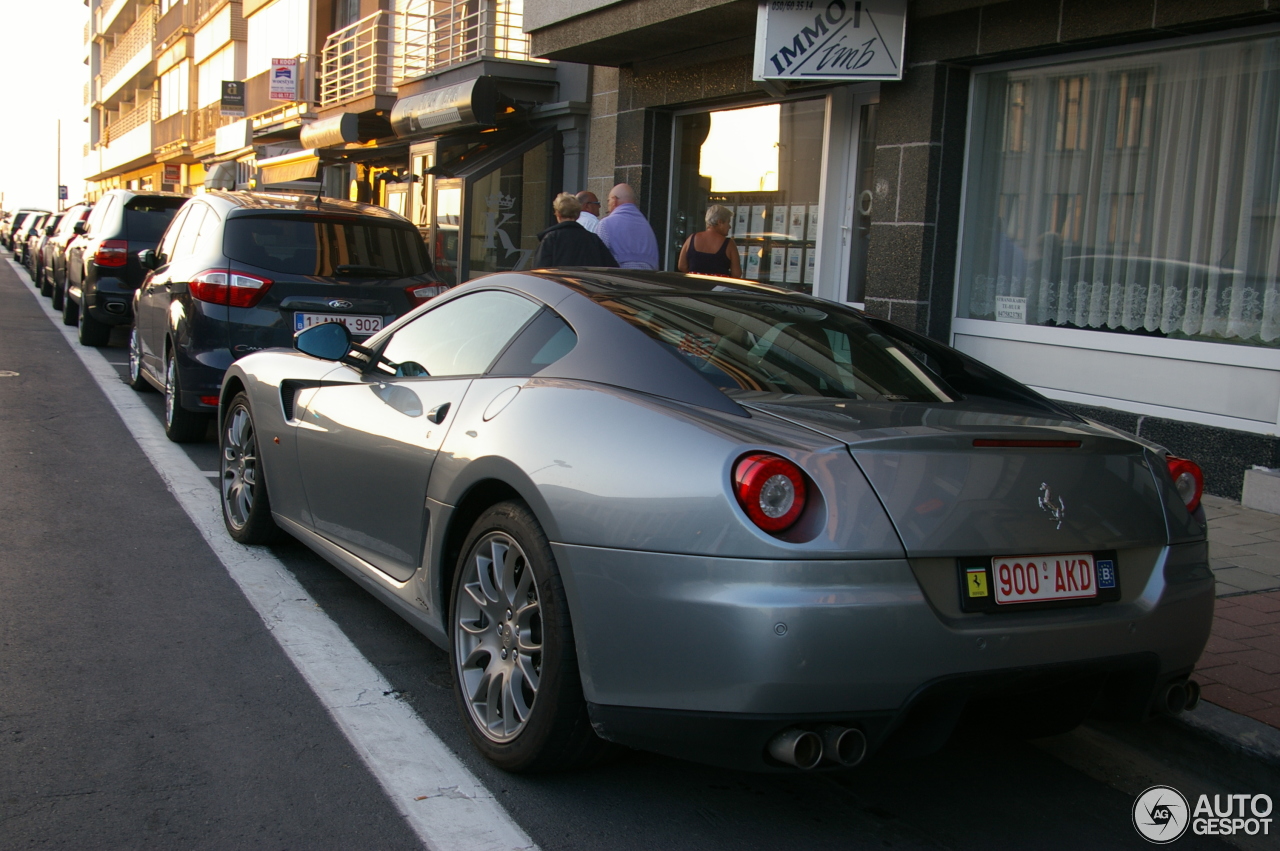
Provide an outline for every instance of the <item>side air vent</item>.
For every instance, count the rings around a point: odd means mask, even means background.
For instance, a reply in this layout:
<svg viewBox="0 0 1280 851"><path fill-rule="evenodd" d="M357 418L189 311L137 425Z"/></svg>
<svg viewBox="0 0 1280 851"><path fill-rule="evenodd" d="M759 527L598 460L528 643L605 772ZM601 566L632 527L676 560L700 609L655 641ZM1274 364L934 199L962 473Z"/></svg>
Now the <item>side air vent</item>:
<svg viewBox="0 0 1280 851"><path fill-rule="evenodd" d="M295 419L295 409L297 394L304 389L321 386L322 382L314 380L286 380L281 381L280 390L282 408L286 421Z"/></svg>

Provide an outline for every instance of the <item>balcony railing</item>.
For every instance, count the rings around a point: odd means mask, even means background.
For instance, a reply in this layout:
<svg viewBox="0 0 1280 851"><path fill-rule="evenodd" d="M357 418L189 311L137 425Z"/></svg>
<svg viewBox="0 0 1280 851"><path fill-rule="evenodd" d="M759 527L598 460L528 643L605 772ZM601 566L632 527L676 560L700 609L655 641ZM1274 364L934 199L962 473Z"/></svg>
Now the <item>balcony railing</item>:
<svg viewBox="0 0 1280 851"><path fill-rule="evenodd" d="M162 44L168 40L182 27L193 29L196 21L196 10L194 0L182 0L176 3L157 21L155 39L157 44Z"/></svg>
<svg viewBox="0 0 1280 851"><path fill-rule="evenodd" d="M191 141L193 135L191 131L193 120L193 113L186 111L182 111L156 121L153 133L153 143L156 149L172 144Z"/></svg>
<svg viewBox="0 0 1280 851"><path fill-rule="evenodd" d="M215 136L218 128L234 122L241 119L231 116L221 116L221 103L216 101L195 111L192 115L192 123L189 138L192 143L197 143L211 139Z"/></svg>
<svg viewBox="0 0 1280 851"><path fill-rule="evenodd" d="M117 43L114 49L102 60L101 76L104 81L109 81L133 59L139 52L152 49L155 35L155 6L148 6L142 12L137 20Z"/></svg>
<svg viewBox="0 0 1280 851"><path fill-rule="evenodd" d="M87 45L90 40L90 25L88 21L86 21L83 27L83 43Z"/></svg>
<svg viewBox="0 0 1280 851"><path fill-rule="evenodd" d="M133 130L155 120L158 113L158 101L154 98L149 98L138 103L131 111L104 127L102 134L102 144L110 145L113 140L118 139Z"/></svg>
<svg viewBox="0 0 1280 851"><path fill-rule="evenodd" d="M397 13L380 11L328 36L321 59L320 106L325 107L373 94L394 94L395 81L431 74L451 66L479 58L529 60L529 39L522 29L523 0L428 0L412 4L409 11Z"/></svg>
<svg viewBox="0 0 1280 851"><path fill-rule="evenodd" d="M427 25L405 28L401 51L401 79L433 73L453 65L481 58L529 60L529 36L523 32L523 0L454 0L447 2L436 1L430 4L431 12L427 17Z"/></svg>
<svg viewBox="0 0 1280 851"><path fill-rule="evenodd" d="M87 106L90 102L90 85L87 81L83 86L83 104Z"/></svg>

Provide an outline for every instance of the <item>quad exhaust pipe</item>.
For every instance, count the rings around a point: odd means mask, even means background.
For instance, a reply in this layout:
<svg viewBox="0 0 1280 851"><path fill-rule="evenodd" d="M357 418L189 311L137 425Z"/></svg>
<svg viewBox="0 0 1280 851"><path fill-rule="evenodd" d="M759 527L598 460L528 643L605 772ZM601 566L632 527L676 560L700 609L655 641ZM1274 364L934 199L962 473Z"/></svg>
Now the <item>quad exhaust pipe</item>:
<svg viewBox="0 0 1280 851"><path fill-rule="evenodd" d="M1160 692L1157 703L1157 709L1162 712L1174 717L1184 711L1191 711L1198 705L1201 694L1201 687L1196 681L1189 679L1173 681L1165 685Z"/></svg>
<svg viewBox="0 0 1280 851"><path fill-rule="evenodd" d="M844 767L853 767L860 763L866 755L867 747L866 737L860 729L832 724L822 724L812 730L795 727L780 732L769 741L767 748L769 755L779 762L803 770L810 770L825 762Z"/></svg>

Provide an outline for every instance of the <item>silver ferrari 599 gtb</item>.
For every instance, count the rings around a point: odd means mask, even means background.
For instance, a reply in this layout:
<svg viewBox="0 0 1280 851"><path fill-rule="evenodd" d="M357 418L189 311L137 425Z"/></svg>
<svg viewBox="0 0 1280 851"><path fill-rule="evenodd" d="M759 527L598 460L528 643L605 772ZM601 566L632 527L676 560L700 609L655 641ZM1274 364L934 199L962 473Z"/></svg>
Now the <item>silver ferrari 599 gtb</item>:
<svg viewBox="0 0 1280 851"><path fill-rule="evenodd" d="M293 351L270 350L242 358L226 374L220 405L221 485L226 528L239 542L262 543L283 529L354 578L450 654L458 705L474 744L494 763L513 772L569 767L593 760L610 742L728 766L786 769L853 765L869 753L910 754L937 748L958 725L984 725L1000 736L1069 730L1091 713L1131 719L1184 709L1199 693L1188 679L1209 635L1214 599L1197 465L1083 418L945 345L843 306L743 281L611 270L558 270L492 275L450 290L358 346L339 322L303 330Z"/></svg>

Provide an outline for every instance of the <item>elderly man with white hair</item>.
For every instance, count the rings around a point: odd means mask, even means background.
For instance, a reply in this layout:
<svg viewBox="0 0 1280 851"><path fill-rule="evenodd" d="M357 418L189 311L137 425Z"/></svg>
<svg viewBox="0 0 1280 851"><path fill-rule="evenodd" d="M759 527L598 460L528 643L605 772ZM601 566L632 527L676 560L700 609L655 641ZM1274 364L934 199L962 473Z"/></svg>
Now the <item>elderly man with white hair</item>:
<svg viewBox="0 0 1280 851"><path fill-rule="evenodd" d="M616 185L608 196L609 215L600 221L596 233L602 239L622 268L658 270L659 259L657 241L652 228L636 205L636 197L632 188L625 183Z"/></svg>

